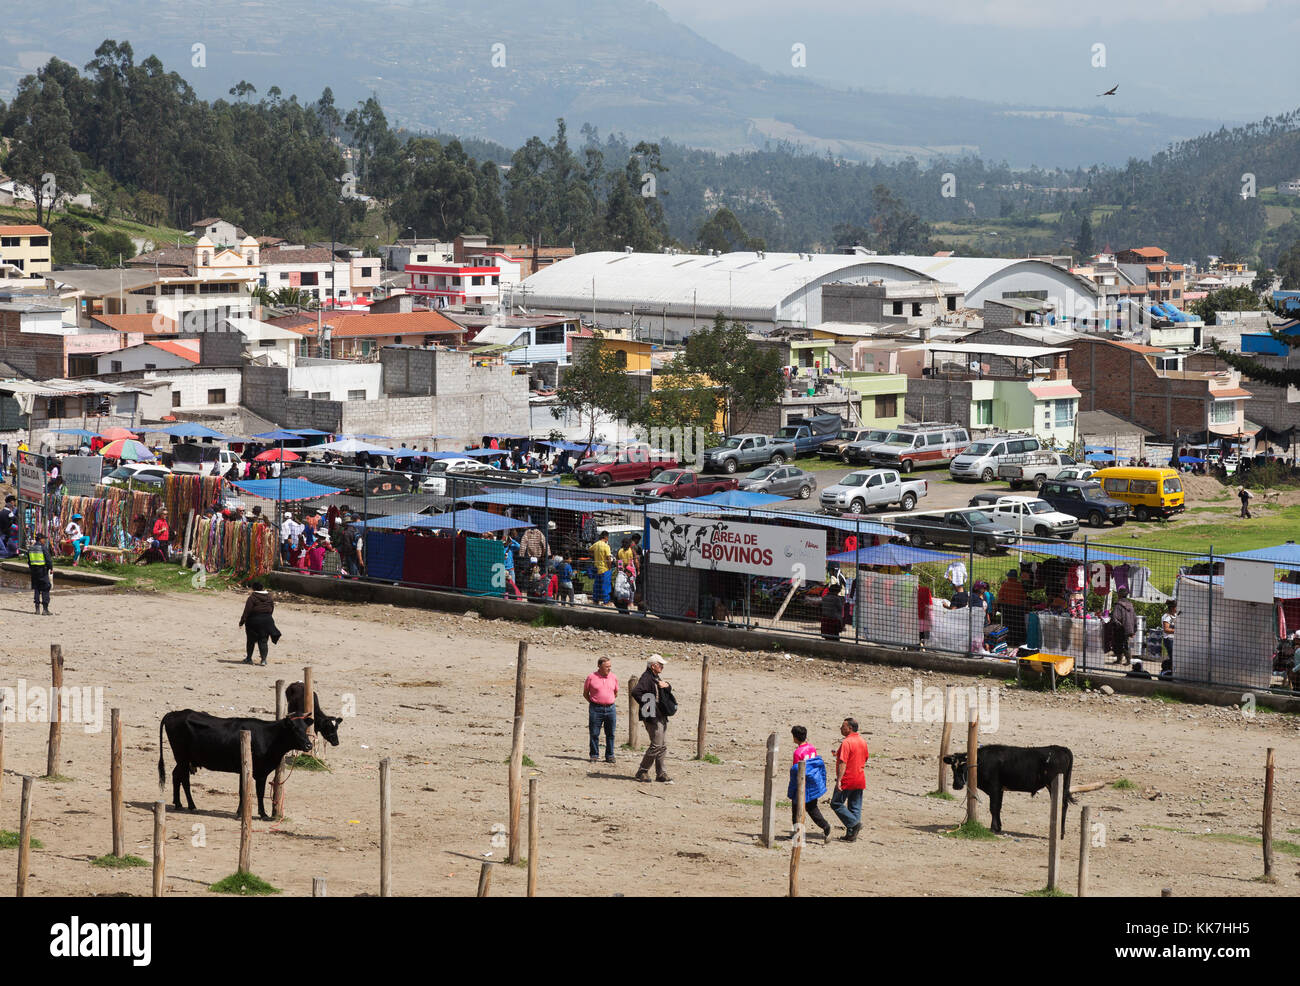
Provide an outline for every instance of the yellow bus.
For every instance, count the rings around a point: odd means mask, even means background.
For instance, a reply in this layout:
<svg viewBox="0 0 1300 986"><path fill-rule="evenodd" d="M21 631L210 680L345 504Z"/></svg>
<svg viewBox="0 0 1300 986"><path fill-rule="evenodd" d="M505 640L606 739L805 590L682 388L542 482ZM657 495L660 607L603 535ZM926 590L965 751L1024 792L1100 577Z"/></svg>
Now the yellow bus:
<svg viewBox="0 0 1300 986"><path fill-rule="evenodd" d="M1167 518L1185 510L1185 497L1180 475L1176 470L1168 468L1111 467L1099 470L1091 477L1092 481L1101 483L1105 494L1129 504L1136 520L1145 521L1155 516Z"/></svg>

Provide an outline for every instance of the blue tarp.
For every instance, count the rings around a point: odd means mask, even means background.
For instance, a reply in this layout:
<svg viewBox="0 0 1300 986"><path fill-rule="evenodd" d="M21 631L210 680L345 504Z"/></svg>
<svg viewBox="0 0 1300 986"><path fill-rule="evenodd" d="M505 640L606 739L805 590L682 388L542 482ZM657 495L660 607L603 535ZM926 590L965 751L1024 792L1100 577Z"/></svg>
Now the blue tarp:
<svg viewBox="0 0 1300 986"><path fill-rule="evenodd" d="M85 438L90 438L97 437L99 433L95 431L78 428L70 429L55 429L51 433L65 435L73 435Z"/></svg>
<svg viewBox="0 0 1300 986"><path fill-rule="evenodd" d="M179 438L210 438L230 442L243 442L242 438L225 434L202 425L193 423L186 423L162 428L149 428L145 430L151 433L160 433Z"/></svg>
<svg viewBox="0 0 1300 986"><path fill-rule="evenodd" d="M457 454L470 457L487 457L510 454L510 450L506 449L470 449Z"/></svg>
<svg viewBox="0 0 1300 986"><path fill-rule="evenodd" d="M1275 567L1293 570L1300 570L1300 546L1291 540L1283 544L1224 555L1219 553L1214 556L1215 562L1221 562L1226 558L1251 561L1272 562ZM1196 561L1208 561L1210 556L1202 556Z"/></svg>
<svg viewBox="0 0 1300 986"><path fill-rule="evenodd" d="M1064 543L1049 543L1038 544L1022 543L1009 545L1007 550L1049 555L1070 560L1083 561L1085 553L1084 544ZM1087 561L1113 561L1136 562L1140 559L1112 553L1101 549L1088 546L1086 551Z"/></svg>
<svg viewBox="0 0 1300 986"><path fill-rule="evenodd" d="M403 579L404 557L406 539L403 534L385 533L377 530L366 532L364 546L366 562L366 573L369 578L397 582Z"/></svg>
<svg viewBox="0 0 1300 986"><path fill-rule="evenodd" d="M354 439L366 441L390 441L393 439L389 436L370 435L360 434L354 434L350 435L341 435L338 439Z"/></svg>
<svg viewBox="0 0 1300 986"><path fill-rule="evenodd" d="M1300 584L1285 582L1274 582L1274 599L1293 599L1300 598ZM1204 584L1207 579L1203 576L1182 576L1187 580ZM1221 588L1223 584L1223 576L1214 576L1212 580L1214 585Z"/></svg>
<svg viewBox="0 0 1300 986"><path fill-rule="evenodd" d="M530 528L536 526L526 520L506 517L496 514L470 508L446 513L426 516L419 526L434 529L452 529L469 533L484 533L505 530Z"/></svg>
<svg viewBox="0 0 1300 986"><path fill-rule="evenodd" d="M687 502L702 504L716 505L743 508L761 507L790 499L786 497L767 493L735 489L716 492L703 497L695 498Z"/></svg>
<svg viewBox="0 0 1300 986"><path fill-rule="evenodd" d="M1116 447L1109 446L1085 445L1084 449L1085 453L1091 453L1095 452L1106 453L1113 453L1117 451Z"/></svg>
<svg viewBox="0 0 1300 986"><path fill-rule="evenodd" d="M828 556L827 561L843 564L854 564L862 566L904 566L927 562L948 561L965 556L942 553L906 545L887 543Z"/></svg>
<svg viewBox="0 0 1300 986"><path fill-rule="evenodd" d="M343 492L341 488L318 484L299 478L280 478L260 480L244 480L236 481L231 484L241 491L253 496L269 500L279 500L292 501L316 499Z"/></svg>
<svg viewBox="0 0 1300 986"><path fill-rule="evenodd" d="M371 518L364 521L357 522L358 526L376 530L404 530L408 528L417 528L434 529L442 525L430 523L430 515L421 513L409 512L400 514Z"/></svg>
<svg viewBox="0 0 1300 986"><path fill-rule="evenodd" d="M309 428L307 429L291 429L292 433L302 437L315 436L327 436L331 433Z"/></svg>
<svg viewBox="0 0 1300 986"><path fill-rule="evenodd" d="M1090 453L1085 456L1086 461L1093 462L1112 462L1117 461L1116 457L1112 454L1100 453Z"/></svg>
<svg viewBox="0 0 1300 986"><path fill-rule="evenodd" d="M1178 456L1178 463L1193 464L1199 464L1205 462L1205 459L1191 456Z"/></svg>
<svg viewBox="0 0 1300 986"><path fill-rule="evenodd" d="M285 430L274 430L269 432L253 435L252 437L257 440L265 442L297 441L301 440L301 436L293 432Z"/></svg>
<svg viewBox="0 0 1300 986"><path fill-rule="evenodd" d="M504 562L504 547L499 541L477 538L468 538L465 542L467 589L470 594L502 596L506 587L497 579L498 567Z"/></svg>

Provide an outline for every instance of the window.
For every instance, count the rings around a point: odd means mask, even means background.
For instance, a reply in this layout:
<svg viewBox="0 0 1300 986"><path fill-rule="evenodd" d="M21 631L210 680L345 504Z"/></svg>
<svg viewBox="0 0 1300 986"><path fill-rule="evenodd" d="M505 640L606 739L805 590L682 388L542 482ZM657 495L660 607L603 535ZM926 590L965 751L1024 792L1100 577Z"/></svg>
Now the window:
<svg viewBox="0 0 1300 986"><path fill-rule="evenodd" d="M32 236L29 240L29 247L45 247L49 246L49 237L45 236Z"/></svg>
<svg viewBox="0 0 1300 986"><path fill-rule="evenodd" d="M348 401L357 400L366 400L366 393L365 389L360 389L356 390L348 390Z"/></svg>
<svg viewBox="0 0 1300 986"><path fill-rule="evenodd" d="M875 397L874 413L876 418L888 418L897 416L897 395L884 395Z"/></svg>
<svg viewBox="0 0 1300 986"><path fill-rule="evenodd" d="M145 363L144 369L148 370L152 370L157 369L157 364L153 363Z"/></svg>
<svg viewBox="0 0 1300 986"><path fill-rule="evenodd" d="M892 313L895 315L903 315L903 302L899 301L892 302Z"/></svg>
<svg viewBox="0 0 1300 986"><path fill-rule="evenodd" d="M59 418L66 417L66 398L59 397L57 398L47 398L47 418Z"/></svg>
<svg viewBox="0 0 1300 986"><path fill-rule="evenodd" d="M990 398L989 400L980 400L973 402L972 423L975 427L991 427L993 424L993 402Z"/></svg>
<svg viewBox="0 0 1300 986"><path fill-rule="evenodd" d="M1108 493L1128 493L1128 483L1127 479L1107 478L1102 482L1103 488Z"/></svg>
<svg viewBox="0 0 1300 986"><path fill-rule="evenodd" d="M474 275L471 282L473 286L484 286L484 276L480 275Z"/></svg>
<svg viewBox="0 0 1300 986"><path fill-rule="evenodd" d="M1130 491L1134 494L1143 494L1147 495L1156 493L1158 488L1157 482L1150 480L1139 480L1135 479L1131 481Z"/></svg>
<svg viewBox="0 0 1300 986"><path fill-rule="evenodd" d="M868 488L882 485L883 481L883 476L880 474L873 474L870 478L867 484Z"/></svg>
<svg viewBox="0 0 1300 986"><path fill-rule="evenodd" d="M427 254L421 254L416 256L416 261L419 263L423 263L427 261Z"/></svg>
<svg viewBox="0 0 1300 986"><path fill-rule="evenodd" d="M363 278L371 278L373 275L373 267L362 267L360 270L360 276Z"/></svg>
<svg viewBox="0 0 1300 986"><path fill-rule="evenodd" d="M222 404L226 403L226 392L224 388L219 389L209 389L207 393L207 404Z"/></svg>
<svg viewBox="0 0 1300 986"><path fill-rule="evenodd" d="M946 303L947 310L950 312L955 312L957 308L957 300L956 296L947 296Z"/></svg>
<svg viewBox="0 0 1300 986"><path fill-rule="evenodd" d="M122 361L118 360L111 360L111 372L116 373L122 372Z"/></svg>
<svg viewBox="0 0 1300 986"><path fill-rule="evenodd" d="M930 447L937 447L943 445L945 441L944 433L940 432L935 432L926 436L925 440L925 444Z"/></svg>
<svg viewBox="0 0 1300 986"><path fill-rule="evenodd" d="M920 317L922 314L922 303L912 303L912 315L915 317Z"/></svg>
<svg viewBox="0 0 1300 986"><path fill-rule="evenodd" d="M1072 425L1074 416L1074 400L1068 398L1055 400L1055 428L1067 428Z"/></svg>
<svg viewBox="0 0 1300 986"><path fill-rule="evenodd" d="M1210 420L1211 424L1228 424L1234 422L1236 418L1236 401L1229 401L1217 400L1211 405Z"/></svg>
<svg viewBox="0 0 1300 986"><path fill-rule="evenodd" d="M615 350L614 357L614 361L617 366L624 368L626 368L628 363L628 355L626 350Z"/></svg>
<svg viewBox="0 0 1300 986"><path fill-rule="evenodd" d="M536 329L536 345L555 345L564 343L564 328L563 323L551 326L543 326ZM626 353L624 353L624 361L621 365L626 365Z"/></svg>
<svg viewBox="0 0 1300 986"><path fill-rule="evenodd" d="M182 396L180 391L173 391L171 394L171 406L174 408L178 408L181 406Z"/></svg>
<svg viewBox="0 0 1300 986"><path fill-rule="evenodd" d="M312 400L329 400L330 397L329 392L313 392L309 395Z"/></svg>

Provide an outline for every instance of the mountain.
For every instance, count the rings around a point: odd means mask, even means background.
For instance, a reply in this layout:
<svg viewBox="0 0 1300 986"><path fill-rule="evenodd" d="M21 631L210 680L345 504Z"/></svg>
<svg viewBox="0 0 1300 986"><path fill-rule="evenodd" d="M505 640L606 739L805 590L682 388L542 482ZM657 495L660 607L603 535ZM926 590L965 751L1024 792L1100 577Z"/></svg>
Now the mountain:
<svg viewBox="0 0 1300 986"><path fill-rule="evenodd" d="M11 95L16 81L54 56L82 67L105 38L131 42L138 63L152 53L182 73L201 97L221 98L241 79L263 91L272 84L308 103L329 85L342 108L375 94L392 120L415 132L440 130L517 145L563 115L576 130L583 122L636 139L667 137L687 146L730 152L784 143L853 160L978 156L1017 167L1120 163L1219 126L1220 121L1071 110L837 89L761 70L674 21L648 0L534 0L480 0L476 4L411 0L52 0L8 9L0 37L0 99ZM969 92L978 92L978 78L962 79L956 65L944 67Z"/></svg>

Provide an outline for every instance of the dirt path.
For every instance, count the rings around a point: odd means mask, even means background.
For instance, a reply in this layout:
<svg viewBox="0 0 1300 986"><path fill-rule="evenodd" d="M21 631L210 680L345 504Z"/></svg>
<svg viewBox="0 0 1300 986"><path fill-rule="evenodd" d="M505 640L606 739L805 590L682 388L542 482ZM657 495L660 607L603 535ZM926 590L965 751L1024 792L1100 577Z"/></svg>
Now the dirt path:
<svg viewBox="0 0 1300 986"><path fill-rule="evenodd" d="M341 746L324 751L332 773L295 772L288 786L288 821L256 825L253 870L290 894L309 894L312 876L324 876L334 897L378 892L378 760L393 762L395 892L404 895L472 895L482 854L505 855L491 833L504 821L516 640L531 641L526 747L540 781L543 810L540 891L550 895L781 895L787 890L788 842L768 851L758 846L761 798L764 739L774 729L780 737L778 784L784 799L790 723L801 722L827 759L842 716L856 714L871 748L862 838L854 845L810 839L801 874L804 894L1013 895L1045 885L1047 800L1011 793L1004 804L1005 837L995 842L962 842L940 835L962 819L962 805L923 796L937 785L938 724L891 721L891 689L944 684L938 675L707 647L712 665L708 747L722 763L693 762L701 647L663 646L682 708L669 733L672 785L636 785L632 756L620 749L617 767L588 764L581 682L599 654L609 654L621 679L641 670L654 642L629 636L522 625L387 607L335 606L304 600L282 601L276 615L284 636L268 668L242 666L241 595L215 592L183 596L72 594L55 598L56 619L30 617L13 596L0 598L0 620L11 643L2 660L5 681L48 685L50 640L64 647L67 685L103 686L105 724L110 706L123 709L129 852L151 858L149 806L157 797L158 719L166 710L190 707L221 715L270 714L276 677L295 680L310 662L325 709L337 715L349 694L357 712L340 727ZM1063 743L1076 753L1074 783L1129 778L1137 788L1080 794L1104 829L1105 845L1092 851L1094 893L1149 897L1171 885L1177 895L1293 895L1300 887L1297 858L1278 851L1275 887L1252 881L1261 871L1259 845L1228 841L1258 835L1265 747L1278 748L1277 839L1300 826L1300 738L1297 719L1096 694L1047 695L998 689L999 731L982 739L1024 745ZM29 892L36 894L148 894L149 870L105 871L88 862L111 848L107 806L108 730L93 736L68 723L63 743L67 783L37 782L33 832L46 846L34 854ZM201 772L194 782L198 814L169 813L168 884L172 895L195 895L236 868L236 776ZM17 829L19 773L44 771L46 724L7 725L1 827ZM494 876L493 895L522 895L524 869L504 866ZM1078 852L1078 809L1071 806L1063 854L1069 889ZM618 742L626 741L625 707L620 709ZM14 851L0 849L0 865L13 866ZM779 809L778 831L787 832L788 809Z"/></svg>

